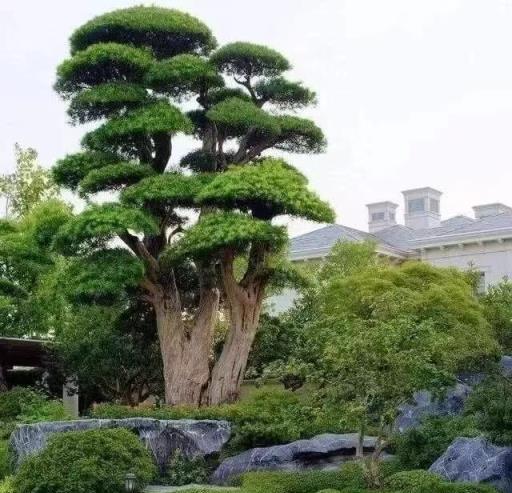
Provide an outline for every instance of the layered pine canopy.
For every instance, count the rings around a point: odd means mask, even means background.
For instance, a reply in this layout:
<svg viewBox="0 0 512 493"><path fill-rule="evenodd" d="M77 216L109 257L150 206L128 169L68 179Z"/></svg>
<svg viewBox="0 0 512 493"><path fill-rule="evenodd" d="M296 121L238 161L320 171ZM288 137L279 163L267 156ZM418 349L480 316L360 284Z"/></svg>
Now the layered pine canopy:
<svg viewBox="0 0 512 493"><path fill-rule="evenodd" d="M285 231L271 223L276 216L286 215L324 222L333 222L334 216L329 206L308 189L305 177L282 159L269 157L266 151L273 149L298 153L318 153L324 150L326 142L321 130L313 121L299 117L294 112L316 102L316 94L299 82L288 80L284 74L292 67L284 56L272 49L251 43L232 43L219 48L210 30L202 22L182 12L154 7L133 7L99 16L79 28L71 37L71 57L59 66L55 88L69 103L68 113L73 123L100 122L82 141L83 151L60 160L54 168L54 180L94 203L96 194L107 191L119 193L119 202L90 206L61 228L55 243L64 253L94 255L94 264L112 279L122 281L109 266L126 265L126 285L143 276L134 261L158 280L164 279L166 266L180 260L214 259L227 249L243 254L259 243L270 252L279 251L286 243ZM179 160L172 156L173 136L187 133L198 141L197 148ZM110 288L100 289L84 273L77 297L88 298L95 289L106 296ZM131 255L110 249L114 238L122 239ZM85 261L74 266L85 268L93 263ZM190 217L199 218L192 226Z"/></svg>

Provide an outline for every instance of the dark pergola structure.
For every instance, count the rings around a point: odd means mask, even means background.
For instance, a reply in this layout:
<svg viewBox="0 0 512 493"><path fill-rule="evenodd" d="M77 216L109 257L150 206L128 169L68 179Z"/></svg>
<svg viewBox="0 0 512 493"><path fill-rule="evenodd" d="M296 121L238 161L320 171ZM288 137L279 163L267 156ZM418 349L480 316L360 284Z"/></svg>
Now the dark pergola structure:
<svg viewBox="0 0 512 493"><path fill-rule="evenodd" d="M51 367L51 357L48 348L48 341L5 337L0 337L0 391L7 390L6 372L16 366L24 367L47 368Z"/></svg>
<svg viewBox="0 0 512 493"><path fill-rule="evenodd" d="M51 341L45 340L28 339L4 337L0 337L0 392L8 390L7 372L16 367L33 368L45 370L49 371L55 368L55 361L52 356L51 345ZM78 390L75 384L71 381L66 380L63 386L63 405L72 416L78 417Z"/></svg>

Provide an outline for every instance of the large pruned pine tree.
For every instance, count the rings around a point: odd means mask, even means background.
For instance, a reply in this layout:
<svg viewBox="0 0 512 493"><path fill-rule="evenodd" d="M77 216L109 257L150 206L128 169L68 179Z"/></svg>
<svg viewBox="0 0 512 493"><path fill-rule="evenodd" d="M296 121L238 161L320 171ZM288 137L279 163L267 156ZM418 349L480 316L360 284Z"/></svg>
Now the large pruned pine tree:
<svg viewBox="0 0 512 493"><path fill-rule="evenodd" d="M54 244L63 252L76 256L74 281L83 298L108 303L120 288L131 289L154 308L164 368L166 402L170 404L215 404L236 399L257 328L266 286L276 274L283 275L276 255L287 245L286 229L272 224L274 217L285 215L330 223L334 217L331 208L308 189L305 177L284 160L261 155L271 149L296 153L320 153L326 145L323 133L312 121L297 116L295 112L315 102L315 94L298 82L289 81L283 74L291 68L287 59L270 47L237 41L216 49L216 41L208 27L187 13L156 7L134 7L100 15L76 30L71 37L71 56L58 67L55 88L69 104L69 116L76 125L100 120L101 124L83 137L83 152L66 156L54 168L55 181L88 199L89 206L61 229ZM227 308L229 327L220 356L211 362L212 338L221 303ZM188 134L196 138L198 147L172 166L172 141L177 134ZM95 193L115 190L117 201L99 204L94 199ZM127 248L116 248L116 238Z"/></svg>

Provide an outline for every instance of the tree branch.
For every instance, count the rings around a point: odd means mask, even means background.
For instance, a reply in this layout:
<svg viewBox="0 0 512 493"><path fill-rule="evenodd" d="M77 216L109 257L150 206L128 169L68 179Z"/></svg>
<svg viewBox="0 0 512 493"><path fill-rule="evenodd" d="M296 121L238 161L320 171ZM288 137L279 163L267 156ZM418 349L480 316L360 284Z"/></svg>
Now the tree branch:
<svg viewBox="0 0 512 493"><path fill-rule="evenodd" d="M156 280L159 272L159 266L158 262L155 257L153 257L147 249L143 242L137 237L132 235L127 231L126 232L118 235L121 240L128 246L137 257L144 261L148 268L150 276L152 279Z"/></svg>
<svg viewBox="0 0 512 493"><path fill-rule="evenodd" d="M152 160L152 165L154 170L159 173L163 173L166 168L172 153L172 146L171 135L167 133L154 134L153 139L155 152L155 156Z"/></svg>
<svg viewBox="0 0 512 493"><path fill-rule="evenodd" d="M229 301L230 300L244 300L244 291L240 287L235 277L233 265L235 257L233 249L225 249L222 256L220 264L221 270L221 276L225 293Z"/></svg>

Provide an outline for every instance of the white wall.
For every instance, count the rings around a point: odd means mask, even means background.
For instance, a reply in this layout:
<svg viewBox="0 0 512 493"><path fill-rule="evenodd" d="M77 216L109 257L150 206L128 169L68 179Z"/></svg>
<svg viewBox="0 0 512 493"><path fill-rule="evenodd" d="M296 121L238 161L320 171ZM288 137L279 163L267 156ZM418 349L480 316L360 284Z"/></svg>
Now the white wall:
<svg viewBox="0 0 512 493"><path fill-rule="evenodd" d="M475 270L485 272L485 282L486 286L500 282L505 277L512 278L512 242L508 241L504 241L503 243L493 242L478 244L465 245L461 247L455 246L446 247L443 249L427 249L421 253L421 260L431 263L433 265L443 267L455 267L466 270L472 265Z"/></svg>

